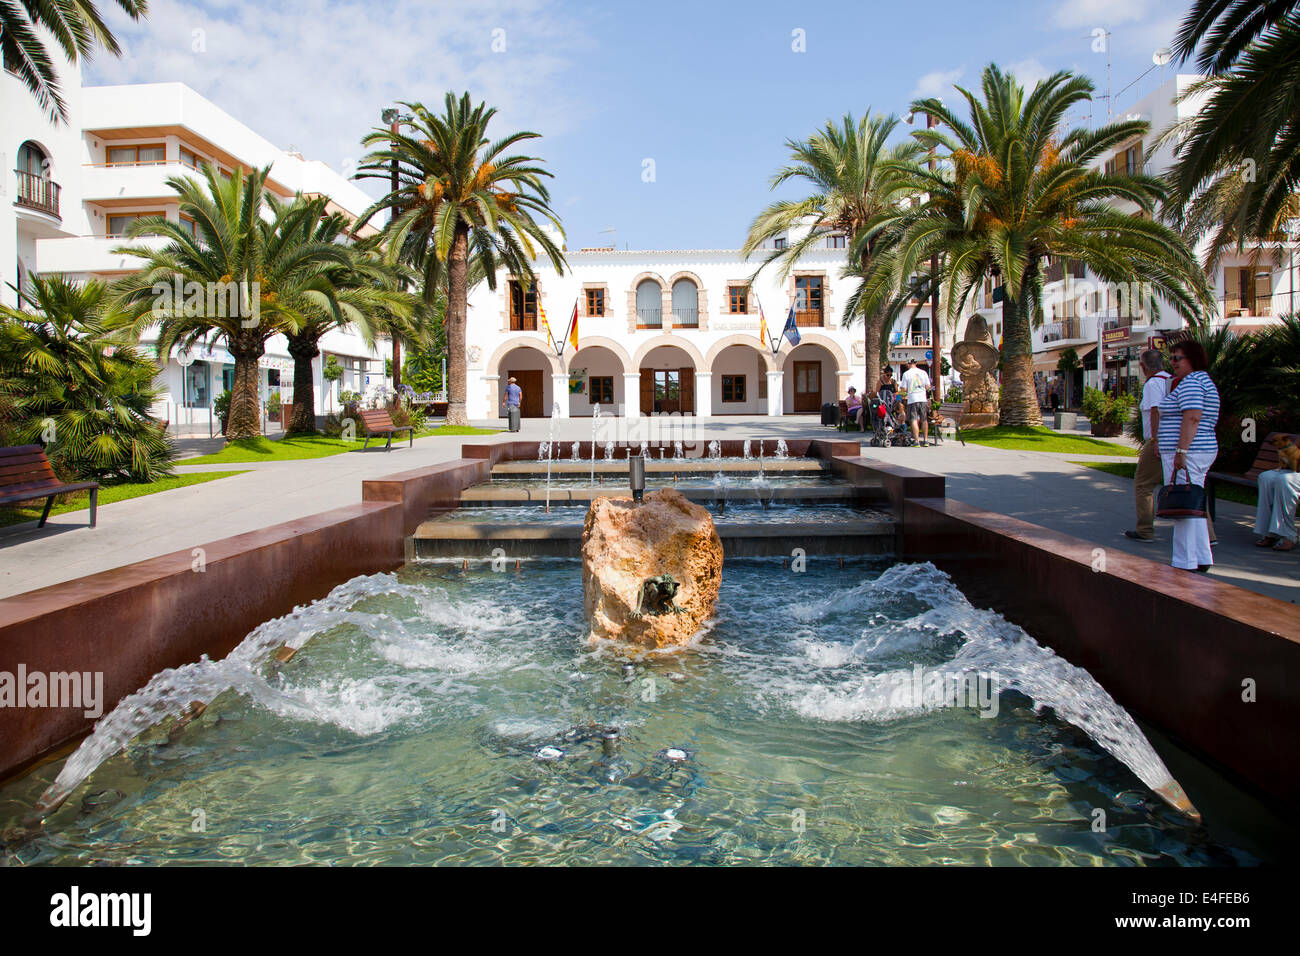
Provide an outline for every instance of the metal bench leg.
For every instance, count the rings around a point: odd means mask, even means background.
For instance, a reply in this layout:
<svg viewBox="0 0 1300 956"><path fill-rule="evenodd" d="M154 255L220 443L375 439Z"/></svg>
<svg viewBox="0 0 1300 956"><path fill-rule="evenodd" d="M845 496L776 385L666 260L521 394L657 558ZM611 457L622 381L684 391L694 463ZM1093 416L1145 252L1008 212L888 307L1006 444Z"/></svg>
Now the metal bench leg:
<svg viewBox="0 0 1300 956"><path fill-rule="evenodd" d="M363 444L363 453L368 446L368 441L371 436L368 433L365 437L365 440Z"/></svg>
<svg viewBox="0 0 1300 956"><path fill-rule="evenodd" d="M413 448L413 444L414 430L410 429L408 432L408 447Z"/></svg>
<svg viewBox="0 0 1300 956"><path fill-rule="evenodd" d="M89 527L93 528L96 526L97 514L97 499L98 489L90 489L89 520Z"/></svg>
<svg viewBox="0 0 1300 956"><path fill-rule="evenodd" d="M38 528L43 527L45 524L51 511L55 496L53 494L47 498L42 515L38 523Z"/></svg>
<svg viewBox="0 0 1300 956"><path fill-rule="evenodd" d="M391 450L392 436L391 431L387 436L387 440L385 448L386 452Z"/></svg>

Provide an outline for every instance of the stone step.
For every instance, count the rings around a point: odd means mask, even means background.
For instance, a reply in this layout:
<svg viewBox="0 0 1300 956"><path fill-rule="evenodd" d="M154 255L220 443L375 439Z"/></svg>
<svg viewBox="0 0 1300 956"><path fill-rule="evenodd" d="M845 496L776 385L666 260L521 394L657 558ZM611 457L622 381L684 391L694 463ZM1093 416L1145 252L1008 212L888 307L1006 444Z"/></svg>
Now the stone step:
<svg viewBox="0 0 1300 956"><path fill-rule="evenodd" d="M782 503L855 503L883 501L886 495L880 483L857 485L836 485L768 488L763 490L761 499ZM460 500L463 507L499 505L503 506L547 502L548 496L545 488L493 488L487 485L469 487L461 493ZM627 487L567 488L553 486L548 494L551 505L569 502L588 503L596 497L631 497ZM700 503L713 503L724 495L713 487L676 487L689 500ZM759 499L758 490L744 485L726 488L725 501L754 501Z"/></svg>
<svg viewBox="0 0 1300 956"><path fill-rule="evenodd" d="M716 525L725 555L732 557L787 556L800 548L808 556L829 555L893 554L897 524L886 516L830 523L814 522L769 523L723 522ZM503 557L507 560L538 556L580 557L582 523L564 524L426 521L418 527L413 537L415 557L454 557L477 558Z"/></svg>
<svg viewBox="0 0 1300 956"><path fill-rule="evenodd" d="M698 458L680 460L651 458L646 461L647 474L715 474L720 470L724 473L758 473L760 466L759 459L720 461ZM828 472L828 464L818 459L768 459L762 462L763 471L770 473L819 475ZM499 463L493 467L492 474L497 477L543 476L547 475L547 463L543 461L513 461ZM550 466L552 475L590 475L593 463L589 460L576 462L566 458L553 460ZM595 462L595 474L628 474L627 460L607 461L599 459Z"/></svg>

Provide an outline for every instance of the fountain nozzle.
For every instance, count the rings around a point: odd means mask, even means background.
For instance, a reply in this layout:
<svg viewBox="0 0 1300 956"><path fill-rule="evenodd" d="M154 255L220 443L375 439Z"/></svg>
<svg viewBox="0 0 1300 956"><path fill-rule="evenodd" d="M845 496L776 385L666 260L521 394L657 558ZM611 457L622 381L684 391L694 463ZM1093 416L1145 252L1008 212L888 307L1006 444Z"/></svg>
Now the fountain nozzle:
<svg viewBox="0 0 1300 956"><path fill-rule="evenodd" d="M645 458L639 455L630 455L628 459L629 463L629 481L634 501L638 504L642 503L645 489Z"/></svg>
<svg viewBox="0 0 1300 956"><path fill-rule="evenodd" d="M618 728L610 728L602 734L602 748L605 756L610 757L615 756L618 750L619 734Z"/></svg>

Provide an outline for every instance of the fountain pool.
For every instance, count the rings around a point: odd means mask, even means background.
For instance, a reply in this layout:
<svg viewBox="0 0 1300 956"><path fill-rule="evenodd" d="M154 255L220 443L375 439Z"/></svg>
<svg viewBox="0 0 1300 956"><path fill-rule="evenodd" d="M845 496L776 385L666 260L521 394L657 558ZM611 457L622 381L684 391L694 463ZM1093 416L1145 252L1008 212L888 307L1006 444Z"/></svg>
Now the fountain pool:
<svg viewBox="0 0 1300 956"><path fill-rule="evenodd" d="M627 648L586 644L576 560L539 559L493 571L488 562L422 562L349 581L320 601L260 627L228 658L165 672L107 717L73 757L42 766L0 789L0 832L25 817L56 778L71 791L36 836L0 848L6 864L259 863L473 863L1231 865L1257 862L1247 851L1217 841L1160 802L1129 768L1150 763L1130 721L1094 683L994 613L973 608L942 573L927 564L813 561L800 574L767 560L727 560L716 621L684 652L629 659ZM968 706L933 707L897 696L898 677L919 668L996 670L1009 681L991 718ZM204 713L184 728L150 723L224 687ZM1093 736L1034 704L1091 720ZM285 643L303 648L284 665L270 658ZM606 756L601 734L618 726L618 749ZM1103 833L1091 827L1097 807L1109 818Z"/></svg>

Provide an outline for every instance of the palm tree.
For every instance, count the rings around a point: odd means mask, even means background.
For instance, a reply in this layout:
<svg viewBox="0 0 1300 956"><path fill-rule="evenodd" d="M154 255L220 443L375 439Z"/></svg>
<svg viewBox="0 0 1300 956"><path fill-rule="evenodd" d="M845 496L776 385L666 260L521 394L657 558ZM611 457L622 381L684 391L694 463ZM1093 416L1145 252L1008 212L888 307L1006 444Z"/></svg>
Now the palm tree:
<svg viewBox="0 0 1300 956"><path fill-rule="evenodd" d="M299 324L287 333L288 350L294 361L293 412L285 430L292 434L316 433L313 361L320 354L319 341L326 332L349 325L355 328L369 347L373 348L376 334L381 331L417 339L423 336L423 301L400 290L401 268L383 262L375 242L364 240L354 245L340 245L349 254L347 263L331 267L325 276L334 289L333 300L320 296L317 310L305 304ZM342 244L350 235L350 219L339 213L325 215L328 198L300 201L292 216L287 216L282 232L308 244Z"/></svg>
<svg viewBox="0 0 1300 956"><path fill-rule="evenodd" d="M29 288L19 292L21 308L0 305L0 420L4 425L6 443L45 444L52 464L63 474L83 480L126 479L148 483L170 473L174 452L171 442L149 411L161 392L153 383L159 369L151 357L107 334L101 316L108 299L104 282L96 280L76 284L60 276L36 277Z"/></svg>
<svg viewBox="0 0 1300 956"><path fill-rule="evenodd" d="M389 255L409 264L422 275L424 301L433 303L444 280L447 288L446 335L449 356L447 424L467 425L465 402L467 383L466 324L470 268L473 260L494 290L498 267L504 267L526 284L534 280L532 263L542 251L560 274L565 264L563 253L537 221L544 218L559 229L559 219L549 207L550 195L541 179L551 176L535 157L504 154L520 142L540 137L534 132L517 132L495 141L487 139L487 126L496 111L481 103L474 107L467 92L458 100L448 92L443 115L434 115L421 104L400 104L412 111L413 136L380 128L363 138L363 146L382 145L364 158L358 177L389 178L391 161L398 163L398 185L363 214L359 226L387 207L396 211L383 230Z"/></svg>
<svg viewBox="0 0 1300 956"><path fill-rule="evenodd" d="M939 165L932 171L915 162L907 173L914 189L929 196L920 206L899 209L891 225L891 250L872 272L867 305L894 291L926 258L944 253L941 306L953 323L986 277L999 277L1004 288L1001 425L1040 425L1041 419L1032 377L1032 326L1042 319L1043 260L1049 257L1081 261L1106 283L1142 283L1142 306L1156 310L1155 296L1165 299L1196 324L1212 304L1211 293L1190 249L1177 232L1149 217L1166 190L1151 176L1101 172L1092 165L1129 139L1147 132L1147 123L1134 120L1113 123L1093 131L1077 128L1060 133L1073 105L1092 96L1091 81L1062 71L1038 83L1028 96L1014 78L990 64L983 73L982 99L960 87L972 117L968 124L934 97L914 102L913 111L933 116L938 126L912 134L921 144L938 149ZM1131 215L1113 204L1127 201L1139 209Z"/></svg>
<svg viewBox="0 0 1300 956"><path fill-rule="evenodd" d="M1197 0L1187 15L1177 37L1174 55L1185 61L1199 53L1198 65L1211 75L1184 91L1184 98L1206 96L1206 101L1195 117L1174 127L1165 138L1173 141L1177 158L1168 175L1173 190L1165 210L1169 219L1195 233L1215 229L1212 257L1232 243L1240 250L1248 241L1268 241L1295 211L1295 183L1300 180L1300 109L1296 95L1300 88L1294 66L1300 56L1300 0Z"/></svg>
<svg viewBox="0 0 1300 956"><path fill-rule="evenodd" d="M158 326L158 354L163 357L177 344L187 349L199 341L222 340L235 361L227 430L228 442L259 435L258 363L268 339L278 333L292 333L308 318L328 309L341 320L338 296L328 276L331 269L349 264L349 253L343 246L304 237L294 225L302 220L301 199L289 206L263 196L268 167L224 180L210 163L203 169L204 183L185 176L167 180L180 196L180 210L195 223L193 236L179 223L153 216L132 226L131 237L156 236L170 240L160 248L125 246L113 251L145 259L144 268L116 284L117 300L123 319L138 334L149 327Z"/></svg>
<svg viewBox="0 0 1300 956"><path fill-rule="evenodd" d="M70 62L75 64L79 58L88 59L99 45L115 56L121 56L120 46L98 11L94 0L0 0L0 46L5 67L17 75L54 122L68 122L68 116L53 63L37 31L41 27L51 34ZM116 4L134 21L147 14L147 0L115 0Z"/></svg>
<svg viewBox="0 0 1300 956"><path fill-rule="evenodd" d="M806 140L786 140L792 161L774 174L769 183L773 190L791 179L806 181L813 189L804 199L775 201L753 219L741 253L748 258L768 240L805 223L811 225L806 235L767 255L758 271L777 260L781 262L781 279L787 278L803 254L831 235L846 236L850 266L845 275L866 276L883 238L881 228L900 201L909 195L907 179L900 175L900 167L917 156L920 148L911 140L889 147L887 140L898 125L897 117L865 116L856 122L851 114L846 114L839 125L831 121ZM868 390L881 366L882 337L886 337L891 309L882 307L865 311L856 307L860 299L855 295L845 308L846 319L864 315L865 355Z"/></svg>

